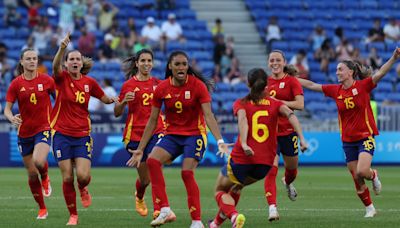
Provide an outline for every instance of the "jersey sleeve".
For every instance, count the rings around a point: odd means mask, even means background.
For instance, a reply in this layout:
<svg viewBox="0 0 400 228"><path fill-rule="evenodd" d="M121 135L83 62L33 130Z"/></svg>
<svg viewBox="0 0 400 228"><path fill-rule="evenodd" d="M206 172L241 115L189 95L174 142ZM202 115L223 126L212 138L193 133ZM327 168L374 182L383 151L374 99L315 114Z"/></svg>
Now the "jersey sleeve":
<svg viewBox="0 0 400 228"><path fill-rule="evenodd" d="M206 103L212 102L211 101L211 97L207 89L207 88L204 83L200 82L199 84L198 82L198 87L196 88L198 88L197 92L199 95L199 100L201 104Z"/></svg>
<svg viewBox="0 0 400 228"><path fill-rule="evenodd" d="M322 90L325 96L334 98L335 100L336 96L336 92L338 87L338 85L335 85L331 84L329 85L322 85Z"/></svg>
<svg viewBox="0 0 400 228"><path fill-rule="evenodd" d="M55 83L54 78L53 78L49 76L48 78L49 84L48 92L49 94L53 94L54 93L56 89L55 87Z"/></svg>
<svg viewBox="0 0 400 228"><path fill-rule="evenodd" d="M6 101L12 103L14 103L16 101L17 97L17 85L16 80L13 80L11 83L6 95Z"/></svg>
<svg viewBox="0 0 400 228"><path fill-rule="evenodd" d="M373 84L372 77L369 77L363 80L359 81L366 92L367 91L369 93L378 85L374 83Z"/></svg>
<svg viewBox="0 0 400 228"><path fill-rule="evenodd" d="M90 95L94 97L95 97L100 100L105 94L101 87L100 86L94 79L90 78L92 86L92 88L90 92Z"/></svg>
<svg viewBox="0 0 400 228"><path fill-rule="evenodd" d="M122 102L122 100L123 100L125 96L128 91L127 90L127 82L125 82L122 86L121 91L119 95L119 101Z"/></svg>
<svg viewBox="0 0 400 228"><path fill-rule="evenodd" d="M298 78L293 77L294 81L293 79L292 87L293 95L295 96L299 95L303 95L304 93L303 94L303 89L300 83L297 79Z"/></svg>
<svg viewBox="0 0 400 228"><path fill-rule="evenodd" d="M161 108L162 104L163 95L162 91L163 89L158 86L155 90L153 96L152 102L152 106L159 108Z"/></svg>
<svg viewBox="0 0 400 228"><path fill-rule="evenodd" d="M242 101L240 100L242 99L239 99L235 101L233 105L233 112L236 117L238 112L240 109L245 109Z"/></svg>

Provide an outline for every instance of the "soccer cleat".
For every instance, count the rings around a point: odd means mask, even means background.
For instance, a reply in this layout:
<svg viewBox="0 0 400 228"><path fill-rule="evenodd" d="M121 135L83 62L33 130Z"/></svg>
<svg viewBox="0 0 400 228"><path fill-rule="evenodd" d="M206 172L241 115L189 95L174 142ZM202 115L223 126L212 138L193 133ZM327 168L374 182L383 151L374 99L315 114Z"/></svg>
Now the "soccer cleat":
<svg viewBox="0 0 400 228"><path fill-rule="evenodd" d="M153 220L150 224L150 225L154 227L159 226L160 226L166 223L175 221L176 220L176 216L170 208L167 208L165 207L161 209L160 213L157 218Z"/></svg>
<svg viewBox="0 0 400 228"><path fill-rule="evenodd" d="M43 179L41 183L43 191L43 196L48 197L51 195L52 191L51 185L50 183L50 179L48 175L47 176L45 179Z"/></svg>
<svg viewBox="0 0 400 228"><path fill-rule="evenodd" d="M278 208L274 205L271 205L269 208L269 215L268 219L271 223L273 221L278 221L279 219L279 215L277 209Z"/></svg>
<svg viewBox="0 0 400 228"><path fill-rule="evenodd" d="M190 228L204 228L204 226L202 222L200 221L192 221Z"/></svg>
<svg viewBox="0 0 400 228"><path fill-rule="evenodd" d="M209 220L208 223L208 228L220 228L220 226L215 224L214 221L215 220Z"/></svg>
<svg viewBox="0 0 400 228"><path fill-rule="evenodd" d="M40 220L46 219L48 215L48 213L47 209L40 209L38 213L37 219Z"/></svg>
<svg viewBox="0 0 400 228"><path fill-rule="evenodd" d="M236 214L238 215L234 218L234 222L232 224L232 228L240 228L244 227L245 220L246 220L244 215L242 214Z"/></svg>
<svg viewBox="0 0 400 228"><path fill-rule="evenodd" d="M143 199L139 199L138 197L135 197L135 200L136 210L139 215L145 217L148 215L148 210L146 204L144 200L144 197ZM135 195L136 196L136 192Z"/></svg>
<svg viewBox="0 0 400 228"><path fill-rule="evenodd" d="M374 207L372 203L371 205L367 206L366 209L366 213L364 217L366 218L370 218L374 217L377 213L376 209Z"/></svg>
<svg viewBox="0 0 400 228"><path fill-rule="evenodd" d="M77 225L78 223L78 215L70 215L70 217L68 223L65 225Z"/></svg>
<svg viewBox="0 0 400 228"><path fill-rule="evenodd" d="M90 206L91 204L92 198L89 192L88 191L87 185L86 187L85 187L81 190L80 191L81 200L82 206L86 208Z"/></svg>
<svg viewBox="0 0 400 228"><path fill-rule="evenodd" d="M292 183L288 185L287 185L285 181L285 177L283 177L282 180L283 185L285 186L288 194L289 199L292 201L296 201L297 197L297 192L293 184Z"/></svg>
<svg viewBox="0 0 400 228"><path fill-rule="evenodd" d="M372 185L374 193L376 194L374 195L379 195L382 189L382 185L379 179L377 170L375 169L372 171L375 173L375 177L372 181Z"/></svg>

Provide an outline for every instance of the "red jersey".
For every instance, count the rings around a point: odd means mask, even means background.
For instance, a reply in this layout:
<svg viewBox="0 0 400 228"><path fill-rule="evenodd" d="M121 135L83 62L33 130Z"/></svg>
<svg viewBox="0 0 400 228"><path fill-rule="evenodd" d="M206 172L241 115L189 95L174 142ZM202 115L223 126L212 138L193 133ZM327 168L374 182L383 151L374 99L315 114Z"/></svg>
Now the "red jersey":
<svg viewBox="0 0 400 228"><path fill-rule="evenodd" d="M128 102L128 115L123 135L124 141L126 144L130 141L140 141L143 132L151 113L151 103L153 99L153 94L155 89L160 82L160 80L156 78L152 77L148 80L144 81L140 81L135 77L134 77L124 83L121 89L121 92L119 96L119 100L122 101L124 98L127 92L134 92L135 96L134 100ZM157 126L154 132L156 134L163 132L164 125L160 114L158 121Z"/></svg>
<svg viewBox="0 0 400 228"><path fill-rule="evenodd" d="M372 77L368 77L367 79L355 81L353 85L348 89L344 89L342 85L323 85L322 89L325 95L334 99L336 103L338 110L339 127L342 135L342 141L347 142L354 142L368 137L374 135L378 135L379 133L375 122L370 104L370 92L377 86L372 82Z"/></svg>
<svg viewBox="0 0 400 228"><path fill-rule="evenodd" d="M89 135L91 130L91 123L88 110L88 103L91 96L101 99L105 94L97 82L92 78L82 74L80 79L74 80L67 71L62 71L58 77L55 77L56 89L57 95L55 105L53 109L51 127L62 134L74 137L81 137Z"/></svg>
<svg viewBox="0 0 400 228"><path fill-rule="evenodd" d="M301 85L297 79L292 76L286 75L281 79L275 79L271 76L268 77L268 81L267 90L270 96L274 97L279 100L286 101L294 101L296 95L303 95L303 90ZM290 134L294 132L294 129L286 117L280 116L278 122L278 136L285 136Z"/></svg>
<svg viewBox="0 0 400 228"><path fill-rule="evenodd" d="M161 82L157 87L154 93L153 106L161 108L163 102L165 107L166 134L185 135L187 136L205 134L205 123L204 116L202 111L201 104L211 102L211 98L205 84L194 76L188 75L187 79L184 85L180 86L176 86L172 85L172 79L170 78Z"/></svg>
<svg viewBox="0 0 400 228"><path fill-rule="evenodd" d="M19 137L24 138L33 136L42 131L50 130L50 115L52 108L50 98L50 93L54 92L55 88L54 80L49 75L38 73L36 77L31 80L25 79L23 75L16 77L11 83L6 95L6 101L12 103L18 102L19 110L21 116L22 122L18 130Z"/></svg>
<svg viewBox="0 0 400 228"><path fill-rule="evenodd" d="M247 143L254 151L254 156L246 156L241 146L240 139L240 134L237 140L230 155L235 163L240 164L258 164L273 165L273 162L276 155L277 145L277 137L278 119L280 115L279 109L283 102L267 97L266 97L257 104L248 101L244 102L240 99L235 101L233 108L235 117L240 109L244 109L246 112L247 122L249 127L248 130Z"/></svg>

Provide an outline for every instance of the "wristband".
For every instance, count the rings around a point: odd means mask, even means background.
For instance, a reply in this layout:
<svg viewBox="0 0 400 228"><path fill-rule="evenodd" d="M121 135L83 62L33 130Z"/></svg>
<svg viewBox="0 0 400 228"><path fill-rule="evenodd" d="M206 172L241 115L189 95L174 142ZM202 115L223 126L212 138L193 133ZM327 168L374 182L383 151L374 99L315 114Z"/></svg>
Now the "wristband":
<svg viewBox="0 0 400 228"><path fill-rule="evenodd" d="M217 144L219 145L225 143L223 139L219 139L218 141L217 139Z"/></svg>

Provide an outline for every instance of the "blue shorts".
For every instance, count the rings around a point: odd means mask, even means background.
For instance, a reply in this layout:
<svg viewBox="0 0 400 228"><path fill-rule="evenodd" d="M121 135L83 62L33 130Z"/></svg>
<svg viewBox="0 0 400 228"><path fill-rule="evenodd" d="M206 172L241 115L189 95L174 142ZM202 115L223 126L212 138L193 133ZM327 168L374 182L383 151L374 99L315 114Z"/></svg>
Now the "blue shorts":
<svg viewBox="0 0 400 228"><path fill-rule="evenodd" d="M223 175L229 178L233 183L242 185L246 184L246 180L247 178L251 178L256 180L260 180L264 178L270 170L271 166L263 164L235 164L232 159L233 158L229 157L228 162L221 170L222 175Z"/></svg>
<svg viewBox="0 0 400 228"><path fill-rule="evenodd" d="M188 158L193 158L199 161L203 158L204 153L206 145L206 136L198 135L193 136L171 135L166 135L157 142L156 146L162 148L168 152L172 156L171 161L172 161L182 154L183 154L183 159Z"/></svg>
<svg viewBox="0 0 400 228"><path fill-rule="evenodd" d="M286 156L295 157L293 156L298 156L299 149L298 140L298 136L296 132L294 132L286 136L278 136L277 139L278 143L277 154L279 157L280 153L281 153Z"/></svg>
<svg viewBox="0 0 400 228"><path fill-rule="evenodd" d="M92 158L93 141L90 136L78 137L67 136L57 132L53 135L53 154L58 162L64 160L71 159L79 157L84 158L91 160Z"/></svg>
<svg viewBox="0 0 400 228"><path fill-rule="evenodd" d="M157 134L155 134L153 135L145 148L141 162L145 162L147 160L148 156L151 152L153 148L156 144L159 139L163 137L163 134L161 133ZM132 155L133 154L129 152L128 149L135 150L138 148L140 141L130 141L126 146L126 150L131 157Z"/></svg>
<svg viewBox="0 0 400 228"><path fill-rule="evenodd" d="M33 136L25 138L18 137L18 147L22 157L32 154L34 149L34 146L39 143L45 143L49 145L51 145L51 142L50 131L42 131Z"/></svg>
<svg viewBox="0 0 400 228"><path fill-rule="evenodd" d="M374 137L370 136L370 137L354 142L343 142L343 148L345 155L346 160L347 164L349 162L358 160L358 157L360 153L365 152L370 154L373 156L375 148L375 141Z"/></svg>

